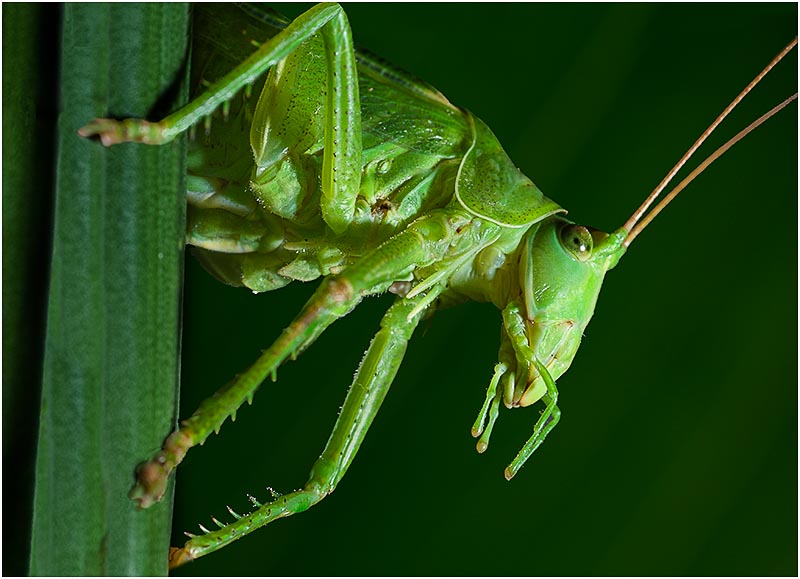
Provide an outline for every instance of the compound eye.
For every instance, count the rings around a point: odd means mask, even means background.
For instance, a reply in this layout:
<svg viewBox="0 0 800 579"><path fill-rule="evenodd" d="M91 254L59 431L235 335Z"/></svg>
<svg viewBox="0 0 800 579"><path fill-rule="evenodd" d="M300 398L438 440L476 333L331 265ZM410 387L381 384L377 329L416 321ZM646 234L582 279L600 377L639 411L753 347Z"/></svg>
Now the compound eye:
<svg viewBox="0 0 800 579"><path fill-rule="evenodd" d="M585 227L573 224L567 224L560 230L560 241L565 250L574 256L578 261L586 261L591 257L593 246L593 238L589 230Z"/></svg>

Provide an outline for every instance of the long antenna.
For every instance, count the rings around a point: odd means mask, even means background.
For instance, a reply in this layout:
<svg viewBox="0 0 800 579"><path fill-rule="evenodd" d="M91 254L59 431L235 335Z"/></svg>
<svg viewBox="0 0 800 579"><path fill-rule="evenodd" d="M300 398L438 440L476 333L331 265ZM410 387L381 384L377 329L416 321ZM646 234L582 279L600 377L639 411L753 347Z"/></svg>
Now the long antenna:
<svg viewBox="0 0 800 579"><path fill-rule="evenodd" d="M742 138L791 102L797 98L797 93L759 118L713 153L704 161L660 203L653 210L642 223L636 226L653 203L664 190L675 175L702 144L724 119L763 78L787 54L797 45L797 36L743 89L743 90L723 111L717 118L700 136L629 219L623 227L630 232L624 243L627 248L633 240L672 199L687 185L709 165Z"/></svg>

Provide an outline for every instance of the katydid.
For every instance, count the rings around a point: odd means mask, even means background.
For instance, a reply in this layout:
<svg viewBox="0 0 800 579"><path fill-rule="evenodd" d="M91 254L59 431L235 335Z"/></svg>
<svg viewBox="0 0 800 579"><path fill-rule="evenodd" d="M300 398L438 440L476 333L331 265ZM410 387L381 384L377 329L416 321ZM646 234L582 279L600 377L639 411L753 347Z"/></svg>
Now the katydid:
<svg viewBox="0 0 800 579"><path fill-rule="evenodd" d="M240 14L248 29L241 39L259 48L245 63L223 78L212 26L203 22L205 9L198 9L193 67L212 85L197 100L161 123L97 120L81 130L84 136L97 135L108 145L127 140L160 145L199 124L190 153L188 191L190 210L187 238L208 270L223 281L261 293L293 282L326 277L301 313L256 363L205 403L168 438L161 452L139 468L139 483L131 494L143 508L160 498L169 475L187 451L221 426L286 359L295 357L337 319L347 314L366 296L387 292L397 294L360 366L330 440L303 489L261 502L253 498L254 511L215 531L194 537L172 555L176 565L206 554L275 519L303 511L331 492L347 470L401 363L407 343L418 323L436 309L470 299L494 303L503 313L499 358L474 429L479 451L485 451L501 405L511 408L540 404L542 409L525 444L504 473L510 480L560 420L555 381L569 368L593 311L605 272L614 267L637 232L634 220L608 235L565 220L563 208L543 195L513 164L486 125L472 114L453 105L438 92L370 56L354 52L346 17L337 5L319 5L289 24L252 8ZM222 114L204 124L218 108ZM243 94L252 85L253 99Z"/></svg>

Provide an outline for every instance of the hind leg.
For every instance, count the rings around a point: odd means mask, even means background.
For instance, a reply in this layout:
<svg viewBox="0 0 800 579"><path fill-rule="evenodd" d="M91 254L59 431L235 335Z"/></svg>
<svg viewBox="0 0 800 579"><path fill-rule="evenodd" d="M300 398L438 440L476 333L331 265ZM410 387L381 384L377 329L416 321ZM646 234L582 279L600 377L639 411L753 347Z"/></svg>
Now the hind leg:
<svg viewBox="0 0 800 579"><path fill-rule="evenodd" d="M338 4L319 4L300 16L279 33L260 46L252 55L191 102L159 122L152 122L140 119L96 119L78 131L82 137L97 137L107 146L125 142L136 142L155 145L168 143L230 101L239 91L275 65L282 63L278 68L290 65L293 52L306 50L303 45L319 35L322 47L313 49L324 53L322 59L312 58L305 59L310 66L316 59L324 62L323 78L292 87L288 94L293 115L318 122L322 133L323 158L321 176L322 197L320 205L325 222L336 233L342 233L352 220L361 176L361 135L360 106L355 55L350 29L345 13ZM251 126L251 145L256 162L255 180L276 160L271 156L275 146L282 147L281 137L287 137L297 147L309 125L283 115L283 127L272 126L267 122L274 107L284 106L279 95L272 94L268 89L276 87L265 86ZM324 92L324 109L320 116L317 104ZM303 69L305 64L293 70Z"/></svg>
<svg viewBox="0 0 800 579"><path fill-rule="evenodd" d="M406 350L407 344L423 313L412 314L417 301L398 298L381 320L381 328L375 336L368 349L351 386L333 431L323 452L312 468L309 478L302 489L276 498L263 505L253 501L257 508L254 512L237 518L230 524L207 534L191 537L182 548L171 550L170 567L175 567L216 550L254 530L277 519L307 510L334 490L355 456L399 368Z"/></svg>

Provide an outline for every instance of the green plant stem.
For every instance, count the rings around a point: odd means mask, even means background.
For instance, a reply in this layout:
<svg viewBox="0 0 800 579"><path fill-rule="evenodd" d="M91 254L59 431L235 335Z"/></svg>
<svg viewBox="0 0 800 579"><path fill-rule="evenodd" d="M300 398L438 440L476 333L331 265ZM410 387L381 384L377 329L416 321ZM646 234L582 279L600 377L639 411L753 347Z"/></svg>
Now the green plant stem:
<svg viewBox="0 0 800 579"><path fill-rule="evenodd" d="M185 151L182 141L160 148L122 146L108 150L77 135L76 130L96 116L152 116L171 110L183 94L181 79L185 66L188 14L185 4L151 5L112 4L106 5L67 5L64 10L55 217L37 464L30 574L38 575L165 575L171 518L172 492L159 507L140 513L127 497L136 464L161 443L174 424L179 372L180 305L185 209L182 185Z"/></svg>

